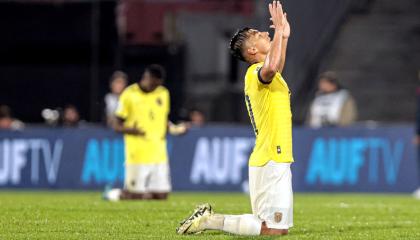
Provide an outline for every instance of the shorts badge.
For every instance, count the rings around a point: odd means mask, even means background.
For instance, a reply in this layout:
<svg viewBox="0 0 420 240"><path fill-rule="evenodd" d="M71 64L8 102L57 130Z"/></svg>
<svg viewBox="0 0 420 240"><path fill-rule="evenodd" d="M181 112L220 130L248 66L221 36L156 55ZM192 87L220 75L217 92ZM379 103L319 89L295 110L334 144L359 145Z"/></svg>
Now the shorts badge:
<svg viewBox="0 0 420 240"><path fill-rule="evenodd" d="M282 219L282 213L280 212L275 212L274 215L274 220L276 223L280 223Z"/></svg>

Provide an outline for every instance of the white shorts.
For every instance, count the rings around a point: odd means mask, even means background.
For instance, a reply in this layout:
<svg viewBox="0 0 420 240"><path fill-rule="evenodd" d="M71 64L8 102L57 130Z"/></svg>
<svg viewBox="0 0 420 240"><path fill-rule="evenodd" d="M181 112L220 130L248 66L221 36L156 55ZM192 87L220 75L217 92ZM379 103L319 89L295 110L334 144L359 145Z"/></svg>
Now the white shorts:
<svg viewBox="0 0 420 240"><path fill-rule="evenodd" d="M125 164L125 189L131 192L138 193L147 193L151 192L156 193L166 193L171 191L171 186L169 164L167 163L161 163L157 164Z"/></svg>
<svg viewBox="0 0 420 240"><path fill-rule="evenodd" d="M253 214L263 221L265 221L268 228L279 229L288 229L293 226L293 199L291 165L290 163L279 163L271 161L261 167L249 166L249 186L252 209Z"/></svg>

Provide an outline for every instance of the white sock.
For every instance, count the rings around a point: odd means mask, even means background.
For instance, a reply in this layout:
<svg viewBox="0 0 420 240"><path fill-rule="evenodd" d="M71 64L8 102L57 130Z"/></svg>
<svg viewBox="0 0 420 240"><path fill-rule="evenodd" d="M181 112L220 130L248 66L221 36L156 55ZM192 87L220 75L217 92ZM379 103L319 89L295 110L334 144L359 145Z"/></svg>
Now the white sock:
<svg viewBox="0 0 420 240"><path fill-rule="evenodd" d="M242 215L223 215L224 218L222 230L233 234L242 235L260 235L261 228L261 224L262 224L261 220L251 214L246 214Z"/></svg>
<svg viewBox="0 0 420 240"><path fill-rule="evenodd" d="M201 223L204 228L208 230L223 230L223 224L225 219L225 215L217 214L216 214L209 216L209 217L205 222Z"/></svg>

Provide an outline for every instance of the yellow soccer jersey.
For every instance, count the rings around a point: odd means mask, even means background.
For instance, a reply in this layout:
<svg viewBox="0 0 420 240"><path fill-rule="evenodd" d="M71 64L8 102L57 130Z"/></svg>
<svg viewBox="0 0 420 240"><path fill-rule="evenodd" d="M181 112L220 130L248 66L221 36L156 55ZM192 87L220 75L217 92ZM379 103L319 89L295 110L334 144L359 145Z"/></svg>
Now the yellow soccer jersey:
<svg viewBox="0 0 420 240"><path fill-rule="evenodd" d="M142 91L138 84L133 84L126 88L120 97L118 107L116 111L116 115L121 118L125 119L124 124L125 127L132 127L136 126L145 132L145 136L137 136L126 134L124 135L125 145L125 153L126 163L131 164L152 164L166 162L168 159L166 145L166 137L168 117L170 106L170 101L169 92L165 87L160 86L152 92L148 93Z"/></svg>
<svg viewBox="0 0 420 240"><path fill-rule="evenodd" d="M249 161L250 166L264 166L268 161L272 160L276 162L287 163L293 162L292 143L292 117L290 103L290 91L286 82L278 72L270 83L264 83L259 80L259 71L264 63L257 63L248 68L245 78L245 100L249 115L256 137L255 145Z"/></svg>

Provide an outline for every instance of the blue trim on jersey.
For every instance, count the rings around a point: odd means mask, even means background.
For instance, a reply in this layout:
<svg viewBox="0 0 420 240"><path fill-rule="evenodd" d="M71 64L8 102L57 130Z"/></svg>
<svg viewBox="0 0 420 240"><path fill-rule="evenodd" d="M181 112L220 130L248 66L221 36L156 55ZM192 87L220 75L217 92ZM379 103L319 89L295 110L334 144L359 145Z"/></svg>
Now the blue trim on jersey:
<svg viewBox="0 0 420 240"><path fill-rule="evenodd" d="M262 68L260 68L257 73L258 77L258 80L263 84L267 84L267 85L271 83L272 82L272 78L270 82L266 82L262 79L261 74L262 73L260 73Z"/></svg>
<svg viewBox="0 0 420 240"><path fill-rule="evenodd" d="M255 121L253 112L249 96L247 95L245 95L246 103L248 107L249 111L250 119L251 119L251 123L253 127L255 134L258 135L258 129L257 129Z"/></svg>

